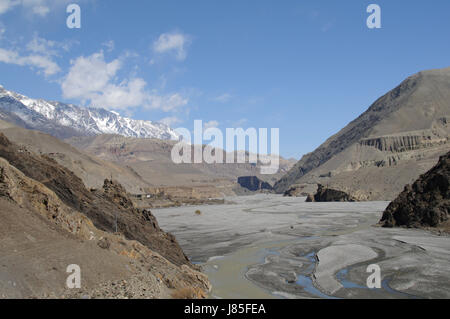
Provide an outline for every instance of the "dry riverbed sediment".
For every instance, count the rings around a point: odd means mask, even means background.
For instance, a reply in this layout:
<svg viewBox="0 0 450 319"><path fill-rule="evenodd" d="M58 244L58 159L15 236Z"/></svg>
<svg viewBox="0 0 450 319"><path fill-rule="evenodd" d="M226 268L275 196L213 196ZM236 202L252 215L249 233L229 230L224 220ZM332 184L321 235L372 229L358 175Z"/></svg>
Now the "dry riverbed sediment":
<svg viewBox="0 0 450 319"><path fill-rule="evenodd" d="M279 196L258 194L253 196L232 197L234 204L160 209L153 211L162 227L176 236L181 246L192 261L202 265L213 286L211 297L222 298L438 298L450 298L450 238L446 235L434 234L425 230L405 229L386 229L375 226L389 202L325 203L305 203L303 198L287 198ZM367 267L372 264L380 266L382 287L378 289L369 289L366 284L368 276ZM200 210L202 214L196 214L195 210Z"/></svg>

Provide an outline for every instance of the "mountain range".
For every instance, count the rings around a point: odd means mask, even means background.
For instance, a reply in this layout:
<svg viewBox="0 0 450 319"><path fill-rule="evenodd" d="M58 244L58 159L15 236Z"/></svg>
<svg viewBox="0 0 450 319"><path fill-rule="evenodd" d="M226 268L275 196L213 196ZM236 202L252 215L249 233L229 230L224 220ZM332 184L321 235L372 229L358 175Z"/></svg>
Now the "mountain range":
<svg viewBox="0 0 450 319"><path fill-rule="evenodd" d="M299 194L313 193L319 184L347 193L357 200L392 200L403 190L404 186L413 182L421 175L433 167L441 156L450 150L450 68L419 72L409 77L398 86L377 100L362 114L312 152L306 155L294 165L291 160L281 160L280 172L271 176L260 176L264 181L274 183L274 191L281 193L293 188L300 188ZM201 186L210 186L221 191L215 194L230 194L239 176L258 176L257 165L245 164L221 165L193 164L174 165L170 159L170 150L178 137L177 133L164 124L128 119L105 109L88 108L40 99L35 100L0 87L0 120L4 120L2 129L9 138L38 152L49 154L60 163L78 174L88 187L100 187L105 173L118 179L130 192L137 193L150 187ZM17 127L42 131L62 140L66 143L49 143L62 146L56 151L46 144L50 137L21 130Z"/></svg>
<svg viewBox="0 0 450 319"><path fill-rule="evenodd" d="M163 123L139 120L135 120L120 116L118 113L101 108L83 107L75 105L41 99L33 99L23 95L7 90L0 86L0 115L2 119L26 128L39 130L59 138L66 138L76 136L92 136L100 134L116 134L128 137L145 138L154 138L166 140L178 140L180 136L168 126Z"/></svg>

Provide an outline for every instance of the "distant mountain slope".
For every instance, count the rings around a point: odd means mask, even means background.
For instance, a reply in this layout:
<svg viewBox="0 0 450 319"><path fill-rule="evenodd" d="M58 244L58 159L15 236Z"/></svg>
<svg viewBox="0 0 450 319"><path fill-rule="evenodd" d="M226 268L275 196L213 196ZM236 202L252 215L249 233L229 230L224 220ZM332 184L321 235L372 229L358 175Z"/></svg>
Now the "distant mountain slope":
<svg viewBox="0 0 450 319"><path fill-rule="evenodd" d="M70 170L82 179L87 188L100 188L103 184L105 178L112 178L120 182L126 188L128 192L135 194L141 194L146 187L151 185L146 182L133 170L125 165L123 166L108 162L82 152L68 144L52 136L38 131L25 129L0 119L0 132L6 135L12 141L37 154L44 154Z"/></svg>
<svg viewBox="0 0 450 319"><path fill-rule="evenodd" d="M403 189L404 185L413 181L420 175L435 165L439 157L450 149L448 142L450 126L450 68L421 72L408 78L397 87L376 101L369 109L339 132L330 138L313 152L306 155L282 178L275 184L276 192L282 192L295 184L322 184L348 192L360 199L392 199Z"/></svg>
<svg viewBox="0 0 450 319"><path fill-rule="evenodd" d="M52 135L59 138L66 138L74 136L91 136L101 134L116 134L131 137L144 138L173 139L177 140L179 136L176 132L166 125L161 123L131 119L122 117L116 113L102 108L90 108L39 99L32 99L20 94L7 90L0 86L0 117L17 125L27 128L33 128Z"/></svg>
<svg viewBox="0 0 450 319"><path fill-rule="evenodd" d="M238 176L257 176L262 180L269 182L273 184L292 167L295 162L280 158L280 169L278 173L273 175L261 175L259 165L247 163L241 164L174 164L171 158L171 150L176 142L153 139L143 139L131 138L115 135L101 135L90 137L76 137L64 140L82 151L107 161L129 166L139 174L147 182L159 186L187 186L212 185L224 190L236 186Z"/></svg>

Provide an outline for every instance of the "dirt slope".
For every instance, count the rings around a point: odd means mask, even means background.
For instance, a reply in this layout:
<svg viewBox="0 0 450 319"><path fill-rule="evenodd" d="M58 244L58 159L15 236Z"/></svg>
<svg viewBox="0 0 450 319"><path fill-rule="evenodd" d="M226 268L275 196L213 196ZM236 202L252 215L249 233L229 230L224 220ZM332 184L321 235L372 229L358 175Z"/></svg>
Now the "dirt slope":
<svg viewBox="0 0 450 319"><path fill-rule="evenodd" d="M0 242L0 298L56 298L67 297L112 298L168 298L175 289L189 288L202 298L209 289L209 284L206 277L186 265L180 266L175 265L160 255L135 241L130 241L118 235L104 232L96 228L87 217L64 204L55 193L42 184L29 178L0 157ZM76 264L81 267L82 289L70 290L66 288L67 265Z"/></svg>
<svg viewBox="0 0 450 319"><path fill-rule="evenodd" d="M136 208L123 188L115 182L105 181L103 189L92 192L86 189L81 179L73 173L50 158L44 155L40 156L32 153L25 149L9 141L4 135L0 133L0 156L28 177L43 184L55 193L62 202L73 209L82 213L90 219L98 229L109 232L115 232L117 224L117 230L130 240L136 240L162 255L176 265L189 264L189 262L173 236L162 231L149 211Z"/></svg>

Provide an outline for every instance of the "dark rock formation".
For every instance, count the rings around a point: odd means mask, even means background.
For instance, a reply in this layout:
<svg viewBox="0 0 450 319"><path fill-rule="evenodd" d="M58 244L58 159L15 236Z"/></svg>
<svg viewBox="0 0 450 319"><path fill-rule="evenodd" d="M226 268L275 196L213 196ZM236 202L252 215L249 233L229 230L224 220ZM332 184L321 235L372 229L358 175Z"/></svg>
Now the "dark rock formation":
<svg viewBox="0 0 450 319"><path fill-rule="evenodd" d="M308 195L306 201L307 202L315 202L315 199L313 195L309 194Z"/></svg>
<svg viewBox="0 0 450 319"><path fill-rule="evenodd" d="M112 233L117 231L124 235L126 239L135 240L157 252L176 265L191 264L174 237L160 229L156 220L150 211L137 208L122 186L115 181L105 180L103 189L89 191L81 180L72 172L59 164L51 158L44 155L41 156L30 152L10 141L0 132L0 156L28 177L41 183L54 192L64 204L88 217L98 229Z"/></svg>
<svg viewBox="0 0 450 319"><path fill-rule="evenodd" d="M352 202L356 201L353 197L342 191L333 189L325 188L322 184L321 186L319 183L317 192L314 196L314 201L317 202Z"/></svg>
<svg viewBox="0 0 450 319"><path fill-rule="evenodd" d="M284 193L283 197L300 197L307 196L308 194L304 192L305 187L303 186L296 186L292 187Z"/></svg>
<svg viewBox="0 0 450 319"><path fill-rule="evenodd" d="M380 224L385 227L405 226L408 227L438 227L449 219L450 201L450 193L449 189L450 179L450 152L441 157L438 164L428 172L423 175L412 185L407 185L402 193L388 206L381 219Z"/></svg>
<svg viewBox="0 0 450 319"><path fill-rule="evenodd" d="M271 191L273 189L271 185L268 183L260 180L258 177L254 176L245 176L243 177L239 177L238 180L238 184L242 187L247 189L251 191L267 190Z"/></svg>

